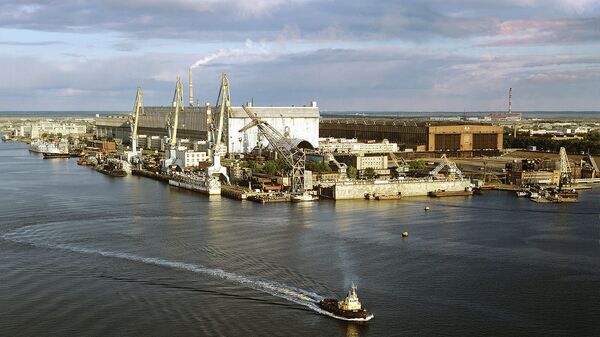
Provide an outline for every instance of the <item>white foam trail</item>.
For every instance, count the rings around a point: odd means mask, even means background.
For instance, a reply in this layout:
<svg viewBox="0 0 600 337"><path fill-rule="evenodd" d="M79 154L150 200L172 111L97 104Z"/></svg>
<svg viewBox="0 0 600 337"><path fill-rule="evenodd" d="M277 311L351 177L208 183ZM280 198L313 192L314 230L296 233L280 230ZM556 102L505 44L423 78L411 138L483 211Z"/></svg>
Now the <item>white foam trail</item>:
<svg viewBox="0 0 600 337"><path fill-rule="evenodd" d="M20 238L18 233L9 233L2 235L3 239L19 243L31 244L35 246L56 249L61 249L84 254L99 255L105 257L123 259L131 261L164 267L179 269L204 274L234 282L249 288L282 298L297 304L302 305L320 313L329 314L329 313L320 309L316 304L323 297L315 293L272 281L254 280L242 275L230 272L217 268L210 268L195 264L171 261L159 258L151 257L144 257L132 254L107 251L95 249L73 246L65 244L53 244ZM28 234L30 230L25 230L24 234Z"/></svg>

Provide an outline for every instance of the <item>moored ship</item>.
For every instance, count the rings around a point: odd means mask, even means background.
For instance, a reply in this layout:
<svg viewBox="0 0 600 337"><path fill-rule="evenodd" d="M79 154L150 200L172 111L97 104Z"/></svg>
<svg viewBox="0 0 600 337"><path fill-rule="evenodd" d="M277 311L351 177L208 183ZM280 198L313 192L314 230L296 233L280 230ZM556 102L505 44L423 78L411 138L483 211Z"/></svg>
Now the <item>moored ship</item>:
<svg viewBox="0 0 600 337"><path fill-rule="evenodd" d="M352 283L352 287L344 300L338 301L337 299L327 298L322 299L319 303L320 307L328 312L333 314L336 318L355 321L368 321L374 317L374 315L369 313L368 310L364 309L356 293L356 286Z"/></svg>
<svg viewBox="0 0 600 337"><path fill-rule="evenodd" d="M68 142L64 138L59 142L49 142L41 140L36 140L32 141L29 145L29 151L43 154L45 159L58 158L70 158Z"/></svg>
<svg viewBox="0 0 600 337"><path fill-rule="evenodd" d="M117 177L124 177L131 173L131 169L128 163L124 161L115 159L110 159L105 162L96 166L95 170L106 175Z"/></svg>

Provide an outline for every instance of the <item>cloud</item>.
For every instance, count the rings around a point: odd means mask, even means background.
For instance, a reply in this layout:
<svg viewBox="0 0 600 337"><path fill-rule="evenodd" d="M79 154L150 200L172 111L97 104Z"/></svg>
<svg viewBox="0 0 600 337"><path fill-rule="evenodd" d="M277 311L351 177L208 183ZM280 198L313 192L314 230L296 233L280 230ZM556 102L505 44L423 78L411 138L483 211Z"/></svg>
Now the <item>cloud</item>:
<svg viewBox="0 0 600 337"><path fill-rule="evenodd" d="M42 46L59 45L63 45L67 43L63 41L35 41L31 42L25 41L0 41L0 45L21 46Z"/></svg>
<svg viewBox="0 0 600 337"><path fill-rule="evenodd" d="M360 0L233 0L226 3L216 0L176 0L167 2L156 0L114 0L108 1L74 0L55 1L29 0L19 1L13 0L0 3L0 27L58 32L116 32L134 42L140 39L170 39L194 41L243 41L248 38L253 40L282 38L299 41L340 41L401 40L421 42L438 38L457 39L468 37L493 37L503 23L530 20L542 22L578 19L585 15L592 20L589 24L593 25L598 15L598 0L508 0L489 2L470 0L463 1L453 0L409 0L405 1L387 0L366 3ZM594 26L587 27L586 33Z"/></svg>
<svg viewBox="0 0 600 337"><path fill-rule="evenodd" d="M598 0L505 0L491 1L469 0L384 0L368 2L357 0L235 0L225 2L214 0L113 0L103 1L81 0L9 0L0 2L0 33L8 32L0 45L13 46L0 52L0 60L5 66L0 74L0 109L47 109L50 101L53 108L129 110L136 86L143 86L147 104L169 104L176 75L186 75L189 65L203 65L194 72L197 97L210 101L217 96L220 71L227 71L232 85L232 99L238 104L252 98L264 104L304 104L316 99L321 107L331 110L491 110L504 108L506 87L535 92L535 100L520 100L523 106L539 109L551 102L558 108L572 109L598 106L598 94L590 94L590 89L600 87L597 46L600 41ZM571 95L559 102L556 95L560 86L571 89ZM23 100L23 95L35 94Z"/></svg>
<svg viewBox="0 0 600 337"><path fill-rule="evenodd" d="M218 93L220 71L227 71L231 83L233 104L240 104L253 98L257 105L304 105L315 99L323 110L396 111L426 111L499 110L504 109L507 87L513 87L515 91L515 108L526 110L546 109L593 109L598 105L597 96L589 93L600 86L600 56L536 55L468 56L453 52L425 49L385 47L359 49L324 49L303 52L270 54L268 62L259 58L237 62L233 59L211 63L197 69L194 83L196 96L203 101L213 101ZM11 65L10 70L0 73L0 110L21 109L128 110L133 101L136 86L143 87L146 105L169 105L176 75L186 74L186 67L196 59L193 55L153 53L101 59L86 59L55 61L42 61L36 58L14 58L0 57L0 62ZM557 93L561 87L569 94L568 99ZM34 93L24 100L23 93ZM544 94L544 88L548 88L549 95Z"/></svg>
<svg viewBox="0 0 600 337"><path fill-rule="evenodd" d="M559 20L514 20L504 22L498 25L497 34L491 38L484 42L479 44L479 46L520 46L545 45L549 44L560 45L566 45L588 43L600 43L600 18L585 18L581 19Z"/></svg>

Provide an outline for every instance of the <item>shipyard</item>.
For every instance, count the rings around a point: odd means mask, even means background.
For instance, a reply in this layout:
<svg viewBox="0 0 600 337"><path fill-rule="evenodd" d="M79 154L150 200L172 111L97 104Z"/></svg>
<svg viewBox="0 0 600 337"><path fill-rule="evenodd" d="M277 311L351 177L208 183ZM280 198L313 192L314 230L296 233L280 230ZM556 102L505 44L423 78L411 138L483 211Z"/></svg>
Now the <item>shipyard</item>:
<svg viewBox="0 0 600 337"><path fill-rule="evenodd" d="M532 201L556 203L576 201L576 190L587 190L600 181L596 157L589 153L567 154L564 145L557 154L530 146L523 148L505 148L505 144L516 143L542 133L534 131L523 133L532 123L523 119L521 113L512 112L512 87L509 92L507 112L474 117L453 117L397 118L393 116L363 117L322 114L315 100L301 106L261 106L249 101L240 106L232 106L229 77L223 72L215 103L195 103L193 93L193 73L189 68L187 100L181 78L177 78L172 101L162 106L144 106L142 88L137 89L132 112L127 114L97 115L84 123L40 121L22 123L10 133L12 138L31 142L32 151L44 153L45 158L80 157L78 165L95 167L98 172L114 176L136 175L162 181L172 186L212 196L217 195L235 199L269 203L351 199L390 200L421 196L440 197L481 195L481 191L498 189L529 197ZM564 144L598 132L598 122L579 122L573 127L568 123L557 123L568 127ZM556 141L557 132L549 132Z"/></svg>
<svg viewBox="0 0 600 337"><path fill-rule="evenodd" d="M599 24L600 0L510 1L345 1L339 0L185 1L4 1L0 7L0 245L0 336L480 336L597 336L600 307L600 94Z"/></svg>

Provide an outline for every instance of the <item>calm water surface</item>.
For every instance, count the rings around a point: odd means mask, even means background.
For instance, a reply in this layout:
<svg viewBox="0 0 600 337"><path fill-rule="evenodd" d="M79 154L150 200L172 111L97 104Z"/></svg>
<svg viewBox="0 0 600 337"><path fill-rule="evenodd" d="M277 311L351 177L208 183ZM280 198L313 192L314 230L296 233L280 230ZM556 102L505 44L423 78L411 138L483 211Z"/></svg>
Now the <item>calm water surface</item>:
<svg viewBox="0 0 600 337"><path fill-rule="evenodd" d="M75 164L75 160L46 160L28 152L25 144L0 143L0 336L58 335L119 336L447 336L598 336L600 332L600 188L582 193L578 204L538 205L499 191L480 196L434 200L419 198L396 201L355 201L265 205L203 196L172 188L161 183L139 177L111 178ZM376 317L366 325L337 321L319 312L313 302L324 296L342 297L353 281L357 284L362 301ZM410 231L409 239L402 239L401 232ZM422 211L429 204L431 212Z"/></svg>

